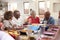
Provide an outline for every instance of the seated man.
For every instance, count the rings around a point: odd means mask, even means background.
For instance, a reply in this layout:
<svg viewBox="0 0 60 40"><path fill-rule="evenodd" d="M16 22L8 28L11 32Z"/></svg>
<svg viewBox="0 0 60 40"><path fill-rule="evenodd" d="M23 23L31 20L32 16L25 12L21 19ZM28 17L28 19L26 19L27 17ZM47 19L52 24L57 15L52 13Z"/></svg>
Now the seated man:
<svg viewBox="0 0 60 40"><path fill-rule="evenodd" d="M42 23L43 24L47 24L54 25L55 24L55 20L50 16L50 12L48 10L44 15L45 18L44 19ZM48 29L48 27L45 28Z"/></svg>
<svg viewBox="0 0 60 40"><path fill-rule="evenodd" d="M39 24L40 22L40 20L38 16L37 18L35 11L31 11L30 15L32 16L29 16L27 20L28 24Z"/></svg>
<svg viewBox="0 0 60 40"><path fill-rule="evenodd" d="M14 15L12 20L14 24L18 25L16 26L21 26L24 22L24 18L22 17L21 16L19 11L17 10L15 10L13 15Z"/></svg>
<svg viewBox="0 0 60 40"><path fill-rule="evenodd" d="M50 12L48 10L44 15L44 19L42 23L43 25L46 20L47 24L51 24L54 25L55 24L55 20L50 16Z"/></svg>

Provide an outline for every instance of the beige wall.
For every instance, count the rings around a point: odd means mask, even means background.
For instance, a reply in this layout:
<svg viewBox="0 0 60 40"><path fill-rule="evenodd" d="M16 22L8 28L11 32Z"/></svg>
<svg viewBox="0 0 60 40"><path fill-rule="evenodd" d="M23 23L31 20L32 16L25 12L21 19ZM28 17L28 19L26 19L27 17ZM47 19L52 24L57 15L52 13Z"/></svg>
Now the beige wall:
<svg viewBox="0 0 60 40"><path fill-rule="evenodd" d="M10 2L8 3L13 2L17 2L17 6L18 4L17 8L21 13L21 15L25 15L24 12L23 2L28 2L29 1L30 3L30 8L31 8L36 11L37 15L38 13L38 1L45 1L46 3L46 0L34 0L36 1L29 0L5 0L6 2ZM50 8L49 9L51 13L51 17L52 15L56 20L58 16L58 13L57 12L53 12L53 3L58 3L59 2L60 4L60 0L50 0ZM4 0L3 0L3 1L4 1Z"/></svg>

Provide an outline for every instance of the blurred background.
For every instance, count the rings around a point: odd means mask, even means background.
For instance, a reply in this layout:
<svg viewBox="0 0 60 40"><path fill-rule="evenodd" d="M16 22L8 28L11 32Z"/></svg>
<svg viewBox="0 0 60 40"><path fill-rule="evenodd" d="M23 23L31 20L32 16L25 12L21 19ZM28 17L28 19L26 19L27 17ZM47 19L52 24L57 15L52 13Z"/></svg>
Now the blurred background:
<svg viewBox="0 0 60 40"><path fill-rule="evenodd" d="M13 10L11 11L15 10L19 10L23 18L24 15L26 17L30 15L30 9L31 9L35 10L37 15L40 15L41 19L42 18L45 11L49 10L51 12L51 16L55 18L53 19L57 19L58 15L58 11L60 10L60 0L0 0L0 15L3 15L5 11L9 10ZM44 12L43 13L43 11L44 11Z"/></svg>

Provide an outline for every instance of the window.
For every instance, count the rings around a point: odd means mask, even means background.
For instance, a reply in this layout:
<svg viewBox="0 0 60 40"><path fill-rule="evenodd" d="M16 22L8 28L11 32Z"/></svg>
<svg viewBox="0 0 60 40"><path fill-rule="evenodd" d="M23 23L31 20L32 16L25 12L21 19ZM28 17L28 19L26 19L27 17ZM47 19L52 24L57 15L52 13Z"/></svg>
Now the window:
<svg viewBox="0 0 60 40"><path fill-rule="evenodd" d="M48 10L50 7L50 1L48 0L46 3L47 6L46 7Z"/></svg>
<svg viewBox="0 0 60 40"><path fill-rule="evenodd" d="M29 14L29 2L24 2L24 12L25 14Z"/></svg>
<svg viewBox="0 0 60 40"><path fill-rule="evenodd" d="M46 3L47 5L48 10L50 7L50 1L47 1Z"/></svg>
<svg viewBox="0 0 60 40"><path fill-rule="evenodd" d="M38 7L39 11L39 15L42 14L44 14L44 11L46 7L45 6L45 2L41 1L43 2L39 2L39 9Z"/></svg>
<svg viewBox="0 0 60 40"><path fill-rule="evenodd" d="M17 9L17 3L8 3L8 10L12 10L13 11Z"/></svg>
<svg viewBox="0 0 60 40"><path fill-rule="evenodd" d="M38 7L39 5L38 11L39 9L39 15L42 14L44 14L46 10L49 10L50 6L50 1L49 0L47 1L40 1Z"/></svg>

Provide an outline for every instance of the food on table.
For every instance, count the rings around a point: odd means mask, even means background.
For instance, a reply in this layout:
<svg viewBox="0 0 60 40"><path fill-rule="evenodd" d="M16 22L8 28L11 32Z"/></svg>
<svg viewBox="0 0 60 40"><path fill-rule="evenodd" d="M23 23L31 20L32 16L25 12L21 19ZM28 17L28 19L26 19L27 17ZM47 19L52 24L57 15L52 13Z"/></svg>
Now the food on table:
<svg viewBox="0 0 60 40"><path fill-rule="evenodd" d="M29 40L37 40L33 37L29 37Z"/></svg>
<svg viewBox="0 0 60 40"><path fill-rule="evenodd" d="M11 30L10 31L6 31L14 38L16 38L19 34L17 31Z"/></svg>

